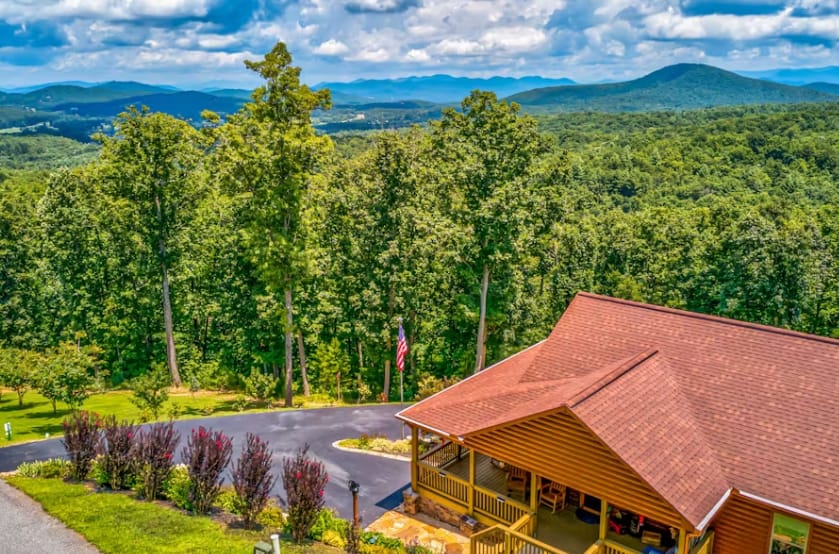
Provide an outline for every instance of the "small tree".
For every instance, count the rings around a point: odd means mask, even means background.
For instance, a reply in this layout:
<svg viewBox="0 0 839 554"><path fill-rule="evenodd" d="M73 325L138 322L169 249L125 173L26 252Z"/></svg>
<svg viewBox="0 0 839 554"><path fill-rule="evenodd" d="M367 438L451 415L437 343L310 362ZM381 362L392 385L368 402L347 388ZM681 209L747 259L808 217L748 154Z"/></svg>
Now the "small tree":
<svg viewBox="0 0 839 554"><path fill-rule="evenodd" d="M293 539L297 542L302 542L308 534L324 504L324 498L325 488L328 481L328 475L322 462L308 458L309 444L298 449L295 456L291 458L287 457L283 459L283 484L287 497L288 521Z"/></svg>
<svg viewBox="0 0 839 554"><path fill-rule="evenodd" d="M155 420L156 420L163 405L168 399L168 388L170 384L170 376L164 367L160 364L155 364L152 369L148 372L135 378L131 384L132 393L131 402L137 406L140 410L146 410L150 412Z"/></svg>
<svg viewBox="0 0 839 554"><path fill-rule="evenodd" d="M26 392L34 385L36 372L42 360L38 353L31 351L16 349L8 349L0 352L0 383L15 391L18 397L19 407L23 407L23 398Z"/></svg>
<svg viewBox="0 0 839 554"><path fill-rule="evenodd" d="M276 482L276 478L271 472L271 467L273 452L269 450L267 442L263 441L254 434L248 433L246 437L246 443L232 473L233 486L236 493L236 508L242 516L245 527L250 528L267 504L271 490Z"/></svg>
<svg viewBox="0 0 839 554"><path fill-rule="evenodd" d="M321 388L339 401L342 399L342 386L345 372L349 366L349 356L335 337L331 341L318 345L315 355L315 364L317 368L319 377L319 383Z"/></svg>
<svg viewBox="0 0 839 554"><path fill-rule="evenodd" d="M100 429L102 423L97 414L80 411L73 414L62 422L64 437L61 442L66 450L71 463L70 476L74 479L80 481L86 478L98 450L101 438Z"/></svg>
<svg viewBox="0 0 839 554"><path fill-rule="evenodd" d="M244 379L246 392L248 396L257 401L270 403L276 397L279 385L279 380L270 375L262 373L258 371L253 371L250 376Z"/></svg>
<svg viewBox="0 0 839 554"><path fill-rule="evenodd" d="M36 379L36 387L40 393L51 401L54 414L56 410L56 401L63 401L73 410L77 410L89 395L89 389L92 385L93 381L89 373L93 362L86 352L78 349L74 343L65 342L49 353L46 366Z"/></svg>
<svg viewBox="0 0 839 554"><path fill-rule="evenodd" d="M146 430L140 432L137 439L133 461L134 471L140 483L140 493L146 500L154 500L158 495L173 466L173 454L179 440L180 436L174 429L174 422L156 423Z"/></svg>
<svg viewBox="0 0 839 554"><path fill-rule="evenodd" d="M182 453L182 457L187 467L190 479L189 486L189 500L195 512L202 514L208 513L218 495L223 481L222 474L230 461L232 452L232 443L229 437L221 432L214 432L201 426L197 430L193 429L187 444Z"/></svg>
<svg viewBox="0 0 839 554"><path fill-rule="evenodd" d="M109 486L114 490L128 487L130 483L132 470L132 456L137 430L135 426L129 421L118 422L116 417L112 415L105 418L102 430L102 440L100 446L101 459L100 465Z"/></svg>

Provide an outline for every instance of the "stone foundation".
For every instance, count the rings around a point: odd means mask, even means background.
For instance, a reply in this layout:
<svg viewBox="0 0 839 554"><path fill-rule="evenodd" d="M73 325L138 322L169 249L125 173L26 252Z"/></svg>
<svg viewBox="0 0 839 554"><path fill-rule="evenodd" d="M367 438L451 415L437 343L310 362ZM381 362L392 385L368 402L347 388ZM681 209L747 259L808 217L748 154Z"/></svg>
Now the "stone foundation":
<svg viewBox="0 0 839 554"><path fill-rule="evenodd" d="M419 512L427 515L436 520L458 528L461 533L468 537L481 530L487 527L472 518L467 517L462 513L451 509L425 497L421 496L409 488L403 492L403 509L406 514L415 514Z"/></svg>

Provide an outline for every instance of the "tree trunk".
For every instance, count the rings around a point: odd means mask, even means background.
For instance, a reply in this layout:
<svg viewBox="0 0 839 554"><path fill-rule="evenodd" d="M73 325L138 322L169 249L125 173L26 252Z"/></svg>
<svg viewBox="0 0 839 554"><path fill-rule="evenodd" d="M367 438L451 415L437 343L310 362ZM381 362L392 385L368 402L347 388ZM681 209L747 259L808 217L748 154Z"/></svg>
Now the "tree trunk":
<svg viewBox="0 0 839 554"><path fill-rule="evenodd" d="M479 324L477 336L476 355L476 359L474 373L477 373L484 368L485 360L486 326L486 308L488 288L490 276L489 264L484 264L481 286L480 307Z"/></svg>
<svg viewBox="0 0 839 554"><path fill-rule="evenodd" d="M359 371L357 375L357 391L359 391L357 400L357 404L361 404L361 396L360 392L362 383L362 374L364 370L363 350L363 346L361 340L357 341L357 351L358 355Z"/></svg>
<svg viewBox="0 0 839 554"><path fill-rule="evenodd" d="M163 306L164 316L164 323L166 339L167 361L173 385L178 388L182 384L179 372L173 332L172 310L171 305L168 274L166 259L166 252L162 229L160 229L161 233L158 242L158 253L161 265L162 277ZM163 227L163 213L159 196L155 196L154 200L158 218L161 228Z"/></svg>
<svg viewBox="0 0 839 554"><path fill-rule="evenodd" d="M387 357L385 362L384 375L383 401L385 402L389 401L390 382L391 372L391 360L390 356L393 354L392 349L393 345L392 341L390 325L393 318L394 305L395 301L395 288L391 285L388 304L388 325L386 339L386 349Z"/></svg>
<svg viewBox="0 0 839 554"><path fill-rule="evenodd" d="M299 358L300 362L303 391L304 398L310 396L310 389L308 380L305 349L302 329L298 328L298 333L297 337Z"/></svg>
<svg viewBox="0 0 839 554"><path fill-rule="evenodd" d="M285 407L292 407L293 403L292 392L292 382L293 374L292 370L293 326L292 294L290 286L285 289L286 324L285 335Z"/></svg>
<svg viewBox="0 0 839 554"><path fill-rule="evenodd" d="M167 356L168 365L172 380L172 384L176 387L180 387L182 384L179 372L173 332L172 310L171 306L168 275L165 262L162 262L162 269L164 321L166 338ZM161 249L164 248L161 241Z"/></svg>

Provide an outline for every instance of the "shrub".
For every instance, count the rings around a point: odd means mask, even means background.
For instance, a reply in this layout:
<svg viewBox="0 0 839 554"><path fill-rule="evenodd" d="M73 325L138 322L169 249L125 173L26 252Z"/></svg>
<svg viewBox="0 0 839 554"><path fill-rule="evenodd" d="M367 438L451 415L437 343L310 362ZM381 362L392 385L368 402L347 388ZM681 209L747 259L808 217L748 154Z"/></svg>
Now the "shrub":
<svg viewBox="0 0 839 554"><path fill-rule="evenodd" d="M284 525L285 519L282 511L280 507L273 503L269 502L259 515L256 520L263 528L272 529L281 529Z"/></svg>
<svg viewBox="0 0 839 554"><path fill-rule="evenodd" d="M238 512L242 515L245 527L250 528L265 507L271 490L276 480L271 471L272 452L268 449L268 444L249 432L246 437L246 443L232 473L232 478L237 497L236 507Z"/></svg>
<svg viewBox="0 0 839 554"><path fill-rule="evenodd" d="M64 437L61 442L66 450L71 464L70 473L71 478L78 481L84 480L87 476L97 452L101 438L100 431L101 421L97 414L81 411L73 414L62 422Z"/></svg>
<svg viewBox="0 0 839 554"><path fill-rule="evenodd" d="M324 532L320 541L324 544L335 547L340 548L344 548L346 544L346 538L337 531L329 529Z"/></svg>
<svg viewBox="0 0 839 554"><path fill-rule="evenodd" d="M100 444L100 450L101 456L98 462L100 473L101 484L107 484L113 490L130 487L132 475L132 453L134 446L137 429L132 422L126 421L118 422L115 416L111 415L105 418L102 430L102 440Z"/></svg>
<svg viewBox="0 0 839 554"><path fill-rule="evenodd" d="M283 458L283 484L287 497L287 519L292 538L299 543L305 539L324 504L324 495L325 487L328 481L328 476L323 464L308 457L309 444L306 444L298 450L295 456L291 458Z"/></svg>
<svg viewBox="0 0 839 554"><path fill-rule="evenodd" d="M418 389L415 396L416 401L429 397L458 382L460 378L454 377L448 377L438 378L431 374L427 374L420 377L417 385Z"/></svg>
<svg viewBox="0 0 839 554"><path fill-rule="evenodd" d="M69 461L55 458L41 461L25 462L19 465L16 470L17 474L24 477L37 478L62 478L67 476L71 469L71 465Z"/></svg>
<svg viewBox="0 0 839 554"><path fill-rule="evenodd" d="M279 380L270 375L262 373L258 371L253 371L249 377L244 380L245 388L247 395L257 401L269 403L275 398L278 390Z"/></svg>
<svg viewBox="0 0 839 554"><path fill-rule="evenodd" d="M237 395L233 401L232 405L233 409L239 412L243 412L247 407L249 402L246 396L242 395Z"/></svg>
<svg viewBox="0 0 839 554"><path fill-rule="evenodd" d="M168 387L170 383L170 378L168 373L162 364L156 364L153 369L142 375L134 379L131 384L133 395L130 400L134 404L142 411L146 411L150 412L156 421L161 408L168 398Z"/></svg>
<svg viewBox="0 0 839 554"><path fill-rule="evenodd" d="M148 500L154 500L158 495L173 466L173 453L180 437L174 429L174 425L171 421L167 423L158 423L143 431L138 434L133 462L134 471L138 481L138 491L142 497Z"/></svg>
<svg viewBox="0 0 839 554"><path fill-rule="evenodd" d="M329 532L336 532L342 539L342 543L338 546L343 547L343 538L346 533L346 528L350 523L346 520L339 518L333 509L329 508L323 508L318 513L308 535L312 539L323 542L323 536Z"/></svg>
<svg viewBox="0 0 839 554"><path fill-rule="evenodd" d="M238 515L240 515L237 500L237 495L235 489L231 486L222 486L214 503L215 507L227 512Z"/></svg>
<svg viewBox="0 0 839 554"><path fill-rule="evenodd" d="M358 527L353 525L349 525L345 534L345 540L344 551L350 554L358 554L362 551L363 543L362 545L361 533Z"/></svg>
<svg viewBox="0 0 839 554"><path fill-rule="evenodd" d="M164 496L178 507L187 510L193 510L193 505L190 498L191 481L187 467L183 463L173 467L163 485L162 490Z"/></svg>
<svg viewBox="0 0 839 554"><path fill-rule="evenodd" d="M231 440L223 432L214 432L201 426L197 430L193 429L188 440L187 446L183 449L182 456L189 472L190 484L189 498L194 510L200 514L208 513L219 492L222 482L222 474L230 461L232 450Z"/></svg>

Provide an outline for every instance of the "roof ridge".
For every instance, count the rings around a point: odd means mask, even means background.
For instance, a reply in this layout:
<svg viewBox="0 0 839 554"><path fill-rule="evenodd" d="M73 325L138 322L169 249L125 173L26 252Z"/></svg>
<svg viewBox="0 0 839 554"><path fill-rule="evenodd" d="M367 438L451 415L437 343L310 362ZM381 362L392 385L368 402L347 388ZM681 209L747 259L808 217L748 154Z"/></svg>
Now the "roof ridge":
<svg viewBox="0 0 839 554"><path fill-rule="evenodd" d="M615 368L586 386L580 391L572 396L567 402L563 403L572 409L584 402L633 369L643 364L658 353L658 349L651 348L641 352L622 362Z"/></svg>
<svg viewBox="0 0 839 554"><path fill-rule="evenodd" d="M582 296L591 299L614 303L691 318L703 320L777 334L821 342L835 346L839 346L839 339L777 327L708 314L679 309L612 297L584 291L579 291L576 296Z"/></svg>

